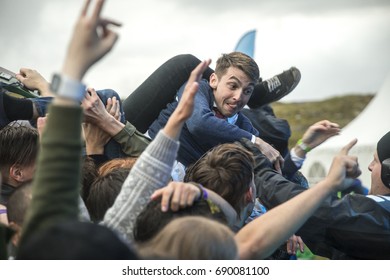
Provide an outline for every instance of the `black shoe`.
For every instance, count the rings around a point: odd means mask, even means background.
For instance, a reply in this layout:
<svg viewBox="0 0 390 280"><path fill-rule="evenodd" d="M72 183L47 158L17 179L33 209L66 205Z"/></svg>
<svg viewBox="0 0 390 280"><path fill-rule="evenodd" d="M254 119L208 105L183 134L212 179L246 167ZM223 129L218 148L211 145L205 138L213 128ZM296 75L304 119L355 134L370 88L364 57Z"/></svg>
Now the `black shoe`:
<svg viewBox="0 0 390 280"><path fill-rule="evenodd" d="M300 71L295 67L291 67L290 69L267 80L263 81L263 83L266 83L267 89L269 94L277 95L281 98L289 93L297 86L300 81L301 77Z"/></svg>
<svg viewBox="0 0 390 280"><path fill-rule="evenodd" d="M299 70L295 67L291 67L290 69L283 72L267 80L265 80L256 85L253 93L250 100L249 99L248 106L251 108L256 108L279 100L283 97L290 93L299 83L301 78L301 74Z"/></svg>

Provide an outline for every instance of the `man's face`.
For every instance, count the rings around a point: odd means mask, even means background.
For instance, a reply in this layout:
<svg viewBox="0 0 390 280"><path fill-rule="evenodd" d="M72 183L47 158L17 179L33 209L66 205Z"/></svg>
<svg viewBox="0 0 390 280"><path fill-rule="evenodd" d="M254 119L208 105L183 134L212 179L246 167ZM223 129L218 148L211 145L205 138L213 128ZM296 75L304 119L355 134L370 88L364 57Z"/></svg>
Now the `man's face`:
<svg viewBox="0 0 390 280"><path fill-rule="evenodd" d="M216 105L219 111L226 117L231 117L237 113L246 105L250 98L254 89L255 83L250 78L246 76L244 72L234 67L230 67L224 75L218 79L217 74L213 73L210 78L210 85L214 91L214 96Z"/></svg>
<svg viewBox="0 0 390 280"><path fill-rule="evenodd" d="M382 167L378 157L377 152L375 152L374 157L374 158L368 167L369 171L371 171L371 188L369 192L369 194L380 194L378 190L383 189L384 185L381 179L381 169Z"/></svg>

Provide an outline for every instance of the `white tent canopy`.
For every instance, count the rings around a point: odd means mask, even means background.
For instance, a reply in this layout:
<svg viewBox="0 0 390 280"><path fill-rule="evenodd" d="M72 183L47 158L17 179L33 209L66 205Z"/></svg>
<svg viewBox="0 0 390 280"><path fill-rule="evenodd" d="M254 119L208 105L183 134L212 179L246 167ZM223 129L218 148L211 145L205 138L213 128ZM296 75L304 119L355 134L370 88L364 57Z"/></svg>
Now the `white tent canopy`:
<svg viewBox="0 0 390 280"><path fill-rule="evenodd" d="M351 141L352 139L357 138L358 142L349 154L358 156L360 165L363 173L360 177L364 186L370 189L371 181L368 166L371 161L376 150L376 145L380 138L390 130L390 72L384 83L379 91L363 111L342 130L341 134L330 139L309 153L305 162L302 168L302 172L306 177L310 184L314 184L326 176L332 161L333 156L339 152L341 148Z"/></svg>

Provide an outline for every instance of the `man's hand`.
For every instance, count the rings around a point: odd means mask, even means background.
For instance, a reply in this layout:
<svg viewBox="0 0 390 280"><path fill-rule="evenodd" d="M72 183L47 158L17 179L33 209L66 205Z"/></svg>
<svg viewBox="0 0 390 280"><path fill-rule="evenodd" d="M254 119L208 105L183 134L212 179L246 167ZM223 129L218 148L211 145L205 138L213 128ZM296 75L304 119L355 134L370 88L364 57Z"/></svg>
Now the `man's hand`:
<svg viewBox="0 0 390 280"><path fill-rule="evenodd" d="M49 84L44 78L38 71L27 68L21 68L19 72L19 73L16 74L16 78L22 83L24 84L24 86L31 90L38 90L41 94L41 96L53 96L49 89Z"/></svg>
<svg viewBox="0 0 390 280"><path fill-rule="evenodd" d="M281 175L281 170L285 161L278 151L269 144L258 137L256 137L255 143L256 145L259 149L270 161L273 165L276 171L278 171Z"/></svg>
<svg viewBox="0 0 390 280"><path fill-rule="evenodd" d="M87 92L84 99L81 104L84 110L85 118L86 123L91 123L97 125L101 124L105 119L110 118L112 117L108 111L106 109L103 103L93 88L88 88Z"/></svg>
<svg viewBox="0 0 390 280"><path fill-rule="evenodd" d="M287 250L288 254L292 255L296 255L298 248L302 254L304 251L304 243L300 236L292 235L287 241L286 246L287 244Z"/></svg>
<svg viewBox="0 0 390 280"><path fill-rule="evenodd" d="M202 61L191 73L180 100L176 108L168 120L168 121L163 130L166 135L174 139L178 139L179 136L184 123L187 119L191 117L194 107L194 99L199 87L199 82L201 79L203 73L211 63L211 59L207 59L209 60Z"/></svg>
<svg viewBox="0 0 390 280"><path fill-rule="evenodd" d="M151 199L154 200L162 196L161 203L161 210L164 212L168 211L169 207L173 211L177 211L181 208L192 206L195 200L198 199L201 194L201 192L199 188L193 184L189 183L177 182L171 182L165 187L157 190L152 194Z"/></svg>
<svg viewBox="0 0 390 280"><path fill-rule="evenodd" d="M358 159L356 156L352 156L348 155L351 148L358 142L356 138L349 143L341 149L341 151L334 158L328 174L325 180L330 181L331 185L335 187L337 191L341 191L345 189L351 185L354 179L361 175L361 171L358 163Z"/></svg>
<svg viewBox="0 0 390 280"><path fill-rule="evenodd" d="M81 80L88 69L111 50L118 38L118 34L109 28L111 25L120 26L120 23L100 17L100 14L105 0L97 0L95 7L88 17L88 11L91 0L86 0L83 8L78 20L77 20L71 40L69 44L65 62L63 66L62 73L76 80Z"/></svg>
<svg viewBox="0 0 390 280"><path fill-rule="evenodd" d="M310 126L306 131L302 137L302 143L312 150L324 142L328 139L340 133L340 127L337 123L333 123L327 120L322 120ZM294 148L294 150L298 156L304 158L306 153L307 152L300 149L297 144Z"/></svg>

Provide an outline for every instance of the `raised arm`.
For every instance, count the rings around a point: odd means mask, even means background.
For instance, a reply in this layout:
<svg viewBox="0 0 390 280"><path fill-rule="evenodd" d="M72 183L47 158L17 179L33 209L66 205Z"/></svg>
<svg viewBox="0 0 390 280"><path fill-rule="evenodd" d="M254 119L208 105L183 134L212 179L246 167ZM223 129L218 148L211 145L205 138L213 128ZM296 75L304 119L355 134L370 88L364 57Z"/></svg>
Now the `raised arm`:
<svg viewBox="0 0 390 280"><path fill-rule="evenodd" d="M133 239L133 227L137 216L147 204L152 194L155 190L164 186L168 183L172 169L177 153L179 145L177 140L179 136L184 123L192 114L194 103L194 99L198 86L198 82L203 72L210 63L210 59L200 63L191 74L182 98L177 107L169 119L165 127L159 133L137 160L134 166L130 172L113 206L107 212L104 218L103 223L113 229L117 230L129 239Z"/></svg>
<svg viewBox="0 0 390 280"><path fill-rule="evenodd" d="M37 165L36 173L33 184L33 197L22 236L22 241L33 233L63 221L78 220L78 205L81 162L81 131L82 111L78 101L85 95L85 88L80 82L88 69L111 49L117 38L117 34L108 28L112 22L101 18L100 14L104 1L99 0L94 7L91 16L86 15L91 1L86 1L79 17L69 44L65 62L60 74L68 79L73 85L77 85L78 90L66 92L67 96L63 96L63 92L58 93L52 104L46 127L42 137L42 143ZM96 31L101 28L106 32L100 33Z"/></svg>
<svg viewBox="0 0 390 280"><path fill-rule="evenodd" d="M356 138L343 148L339 154L334 159L330 169L329 173L325 179L314 186L275 208L272 209L254 221L248 224L237 233L236 238L239 249L239 254L241 259L255 258L264 258L270 255L279 246L300 228L305 222L328 196L334 191L341 190L345 188L349 185L351 178L356 178L361 174L356 157L348 156L348 151L357 143Z"/></svg>

